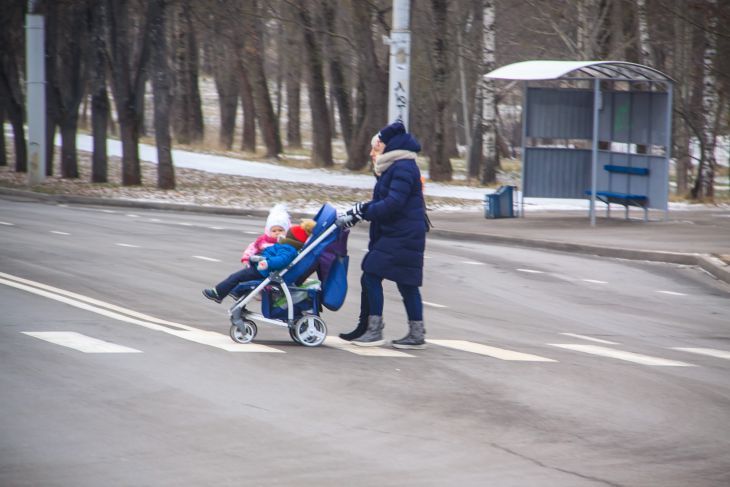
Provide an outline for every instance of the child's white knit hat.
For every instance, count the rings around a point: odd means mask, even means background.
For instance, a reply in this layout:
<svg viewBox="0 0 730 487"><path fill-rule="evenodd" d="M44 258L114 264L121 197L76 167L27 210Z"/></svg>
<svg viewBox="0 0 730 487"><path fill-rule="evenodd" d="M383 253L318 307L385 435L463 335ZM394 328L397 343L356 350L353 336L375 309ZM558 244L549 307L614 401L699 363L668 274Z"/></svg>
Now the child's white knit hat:
<svg viewBox="0 0 730 487"><path fill-rule="evenodd" d="M269 236L271 227L275 226L279 226L283 228L285 232L288 231L291 225L290 218L286 205L282 203L279 203L272 207L267 218L265 226L265 233Z"/></svg>

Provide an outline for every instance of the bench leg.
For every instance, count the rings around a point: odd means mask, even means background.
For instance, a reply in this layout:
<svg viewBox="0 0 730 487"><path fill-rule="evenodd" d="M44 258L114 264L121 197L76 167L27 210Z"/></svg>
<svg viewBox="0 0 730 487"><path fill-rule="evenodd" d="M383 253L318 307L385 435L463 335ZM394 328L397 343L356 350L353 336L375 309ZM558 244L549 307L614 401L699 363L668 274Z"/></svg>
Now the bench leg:
<svg viewBox="0 0 730 487"><path fill-rule="evenodd" d="M628 220L629 218L629 205L625 205L625 219Z"/></svg>

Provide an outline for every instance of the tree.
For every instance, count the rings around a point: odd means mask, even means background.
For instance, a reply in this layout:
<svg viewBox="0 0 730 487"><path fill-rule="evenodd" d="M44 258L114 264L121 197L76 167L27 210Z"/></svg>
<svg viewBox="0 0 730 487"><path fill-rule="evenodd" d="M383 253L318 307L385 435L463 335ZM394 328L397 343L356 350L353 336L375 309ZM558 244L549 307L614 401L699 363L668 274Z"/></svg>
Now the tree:
<svg viewBox="0 0 730 487"><path fill-rule="evenodd" d="M26 140L24 128L24 106L23 93L20 82L20 72L18 54L23 52L22 31L17 27L23 25L23 4L19 2L0 2L0 46L4 46L0 50L0 103L4 108L6 114L12 126L14 134L15 168L16 172L27 172L27 157Z"/></svg>
<svg viewBox="0 0 730 487"><path fill-rule="evenodd" d="M239 57L245 70L255 105L256 117L259 123L259 128L266 147L266 157L277 157L283 151L277 121L271 100L264 64L263 24L260 20L260 9L258 0L245 0L246 11L241 24L244 29L243 38L243 52L239 53Z"/></svg>
<svg viewBox="0 0 730 487"><path fill-rule="evenodd" d="M475 121L475 126L480 126L481 132L475 143L481 142L482 151L484 156L484 164L480 179L483 184L488 184L496 182L497 170L499 166L499 157L497 147L497 134L496 85L494 80L484 77L484 75L496 68L495 54L496 46L495 25L495 6L493 0L483 0L483 27L484 31L483 42L484 48L482 66L482 75L479 81L478 88L479 93L477 103L481 102L483 107L480 111L481 118Z"/></svg>
<svg viewBox="0 0 730 487"><path fill-rule="evenodd" d="M150 37L155 48L152 57L152 80L154 99L154 122L158 164L158 188L163 189L175 189L174 169L171 150L170 119L170 103L171 99L170 86L170 70L168 62L168 48L166 32L166 21L168 0L150 0Z"/></svg>
<svg viewBox="0 0 730 487"><path fill-rule="evenodd" d="M321 46L313 29L313 23L304 0L297 1L299 19L302 23L306 58L307 62L307 83L309 92L310 106L313 122L312 161L315 166L329 167L333 165L331 139L331 130L329 112L327 105L323 67L323 56Z"/></svg>
<svg viewBox="0 0 730 487"><path fill-rule="evenodd" d="M175 41L175 45L173 68L174 72L173 85L173 114L172 123L176 139L179 143L188 144L202 141L204 137L204 125L198 79L198 45L196 37L196 27L193 21L193 8L188 0L181 0L175 3L173 28Z"/></svg>
<svg viewBox="0 0 730 487"><path fill-rule="evenodd" d="M90 20L91 26L91 46L89 50L91 105L92 134L93 140L92 169L91 182L104 183L108 181L107 168L108 162L106 145L110 106L107 90L107 76L105 30L107 25L106 6L105 1L91 2Z"/></svg>
<svg viewBox="0 0 730 487"><path fill-rule="evenodd" d="M449 123L452 113L450 109L449 75L453 71L450 62L448 13L448 2L444 0L431 0L430 4L433 17L433 26L431 72L433 83L433 91L431 95L434 107L433 118L433 132L426 149L429 159L429 171L430 179L437 181L446 181L451 180L453 171L449 157L447 142Z"/></svg>
<svg viewBox="0 0 730 487"><path fill-rule="evenodd" d="M705 41L703 57L702 110L702 155L698 168L698 174L692 194L695 198L714 198L714 180L717 163L715 155L718 116L720 112L720 106L718 102L718 97L715 62L717 55L717 23L716 0L706 0L708 7L705 11L705 23L706 27L704 31Z"/></svg>
<svg viewBox="0 0 730 487"><path fill-rule="evenodd" d="M86 2L47 2L48 13L47 17L48 31L46 46L49 54L46 62L48 82L48 101L49 111L53 114L49 123L53 135L53 125L58 124L62 137L61 160L61 176L65 178L79 178L76 142L79 110L83 96L86 70L87 32L88 7ZM48 159L48 166L52 160Z"/></svg>
<svg viewBox="0 0 730 487"><path fill-rule="evenodd" d="M141 184L141 170L138 150L139 132L138 97L144 96L144 74L150 50L150 35L149 14L134 19L140 24L132 23L130 17L134 15L140 5L133 0L105 0L108 19L107 56L111 73L111 84L117 110L117 117L119 122L122 146L122 184L126 186Z"/></svg>

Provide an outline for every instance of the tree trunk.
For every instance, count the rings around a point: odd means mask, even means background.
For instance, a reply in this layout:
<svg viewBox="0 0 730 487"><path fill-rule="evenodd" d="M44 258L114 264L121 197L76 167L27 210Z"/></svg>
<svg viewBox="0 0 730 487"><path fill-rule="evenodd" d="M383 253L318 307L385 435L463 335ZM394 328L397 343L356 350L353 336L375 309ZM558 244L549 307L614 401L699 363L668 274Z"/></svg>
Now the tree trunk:
<svg viewBox="0 0 730 487"><path fill-rule="evenodd" d="M137 121L136 114L132 113L124 115L119 114L119 121L123 155L122 156L122 186L140 185L142 181L140 163L138 149L139 133L136 125Z"/></svg>
<svg viewBox="0 0 730 487"><path fill-rule="evenodd" d="M645 65L655 67L655 61L651 46L647 17L646 0L636 0L636 10L638 29L638 47L640 63Z"/></svg>
<svg viewBox="0 0 730 487"><path fill-rule="evenodd" d="M312 156L311 154L312 163L316 166L328 167L333 165L331 139L331 129L326 97L323 71L322 50L313 30L313 24L309 13L301 1L298 4L298 14L303 27L305 54L307 61L307 80L313 124Z"/></svg>
<svg viewBox="0 0 730 487"><path fill-rule="evenodd" d="M132 38L129 16L130 7L126 0L107 0L106 10L109 20L109 34L106 40L110 70L112 74L111 83L114 95L122 142L122 185L141 185L141 171L138 150L139 133L137 123L139 119L135 111L137 106L136 97L144 95L143 76L142 72L146 67L150 49L150 31L148 22L143 22L138 31L139 55L134 63L130 60L131 52ZM148 14L145 19L150 19Z"/></svg>
<svg viewBox="0 0 730 487"><path fill-rule="evenodd" d="M434 181L448 181L452 179L452 168L449 158L449 153L447 143L448 137L447 133L450 115L449 106L450 93L448 93L449 77L451 71L448 33L449 29L448 18L448 0L431 0L430 4L433 13L434 35L432 42L432 56L433 62L432 71L434 107L433 122L433 135L428 145L429 167L430 179Z"/></svg>
<svg viewBox="0 0 730 487"><path fill-rule="evenodd" d="M239 81L236 68L235 57L231 48L224 40L213 57L212 64L219 103L221 124L219 138L219 142L220 146L226 149L231 149L233 144L234 137L239 94Z"/></svg>
<svg viewBox="0 0 730 487"><path fill-rule="evenodd" d="M171 151L172 147L170 131L170 71L168 63L168 50L166 36L166 20L168 0L151 0L151 39L154 46L152 69L152 78L154 102L154 122L158 164L158 189L175 189L175 178L173 161Z"/></svg>
<svg viewBox="0 0 730 487"><path fill-rule="evenodd" d="M373 37L372 27L378 13L374 11L373 3L366 0L353 0L351 4L353 23L353 39L355 43L358 59L357 66L358 88L357 115L353 124L354 131L351 145L348 151L348 160L346 164L347 169L358 171L367 166L370 162L369 156L370 142L374 134L386 124L387 118L388 89L387 84L388 79L386 70L379 62Z"/></svg>
<svg viewBox="0 0 730 487"><path fill-rule="evenodd" d="M61 159L61 177L66 178L79 178L77 159L77 155L76 142L78 117L69 114L63 118L60 127L60 131L62 140Z"/></svg>
<svg viewBox="0 0 730 487"><path fill-rule="evenodd" d="M239 58L237 62L238 66L239 82L239 86L242 104L243 129L242 144L242 150L254 153L256 152L256 108L253 94L246 70Z"/></svg>
<svg viewBox="0 0 730 487"><path fill-rule="evenodd" d="M2 128L2 133L0 133L0 166L7 166L7 157L6 150L4 129L5 117L5 109L3 103L0 103L0 128Z"/></svg>
<svg viewBox="0 0 730 487"><path fill-rule="evenodd" d="M340 126L344 143L346 148L350 146L352 137L352 113L350 101L350 90L345 77L344 69L338 44L334 38L329 44L328 54L329 52L330 84L332 97L335 101L340 115ZM337 32L336 15L334 5L326 1L323 4L323 12L325 27L327 31L336 34ZM334 115L334 109L330 112Z"/></svg>
<svg viewBox="0 0 730 487"><path fill-rule="evenodd" d="M288 25L285 30L286 48L285 81L286 89L287 111L287 146L291 149L299 149L302 147L301 124L300 120L301 100L302 54L302 49L301 28L296 22Z"/></svg>
<svg viewBox="0 0 730 487"><path fill-rule="evenodd" d="M175 74L173 113L173 124L176 140L183 144L190 144L203 140L204 134L201 100L198 83L198 58L196 37L189 0L183 0L176 8L175 29L176 45L174 66Z"/></svg>
<svg viewBox="0 0 730 487"><path fill-rule="evenodd" d="M92 167L91 181L95 183L104 183L108 182L106 139L110 108L106 85L105 35L104 30L106 23L105 2L95 2L92 6L92 27L91 70L91 118L93 142Z"/></svg>
<svg viewBox="0 0 730 487"><path fill-rule="evenodd" d="M246 69L248 77L253 93L257 119L259 123L259 128L266 147L266 156L275 158L282 152L282 148L278 125L278 121L275 116L264 68L264 50L262 26L255 15L249 14L244 17L245 28L243 65ZM248 4L251 12L257 13L259 9L258 0L249 0Z"/></svg>
<svg viewBox="0 0 730 487"><path fill-rule="evenodd" d="M714 180L717 163L715 156L718 111L719 113L717 82L715 71L715 60L717 56L717 31L716 0L706 0L710 7L706 13L705 46L703 56L702 126L702 134L704 153L702 158L705 164L699 164L695 192L696 198L714 198Z"/></svg>

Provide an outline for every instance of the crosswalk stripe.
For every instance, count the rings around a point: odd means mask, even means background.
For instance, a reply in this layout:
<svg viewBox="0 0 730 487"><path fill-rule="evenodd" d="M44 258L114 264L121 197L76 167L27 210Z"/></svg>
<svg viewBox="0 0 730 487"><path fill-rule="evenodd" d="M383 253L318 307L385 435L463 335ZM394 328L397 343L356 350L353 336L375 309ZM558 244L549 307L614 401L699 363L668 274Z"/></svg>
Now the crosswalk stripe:
<svg viewBox="0 0 730 487"><path fill-rule="evenodd" d="M139 350L90 337L76 332L66 331L57 331L55 332L22 332L23 334L44 340L45 341L80 351L86 353L143 353Z"/></svg>
<svg viewBox="0 0 730 487"><path fill-rule="evenodd" d="M334 348L352 353L363 356L413 358L413 355L395 350L381 347L363 347L353 344L338 337L328 335L323 344L324 346Z"/></svg>
<svg viewBox="0 0 730 487"><path fill-rule="evenodd" d="M561 335L569 336L595 342L611 345L616 345L619 343L601 339L600 339L583 335L571 333L561 333Z"/></svg>
<svg viewBox="0 0 730 487"><path fill-rule="evenodd" d="M428 339L427 342L436 345L454 349L488 356L502 360L511 361L553 362L557 360L530 354L509 350L472 342L460 340L440 340Z"/></svg>
<svg viewBox="0 0 730 487"><path fill-rule="evenodd" d="M694 348L676 347L671 348L675 350L698 354L710 356L718 358L726 359L730 359L730 351L706 348Z"/></svg>
<svg viewBox="0 0 730 487"><path fill-rule="evenodd" d="M644 365L655 366L665 366L688 367L694 366L693 364L656 357L604 347L594 345L576 344L548 344L552 346L580 352L623 360Z"/></svg>
<svg viewBox="0 0 730 487"><path fill-rule="evenodd" d="M242 344L234 342L229 336L219 333L202 330L168 330L167 333L174 335L187 340L217 348L230 352L239 352L248 353L252 352L265 353L287 353L281 350L268 346L254 343Z"/></svg>

